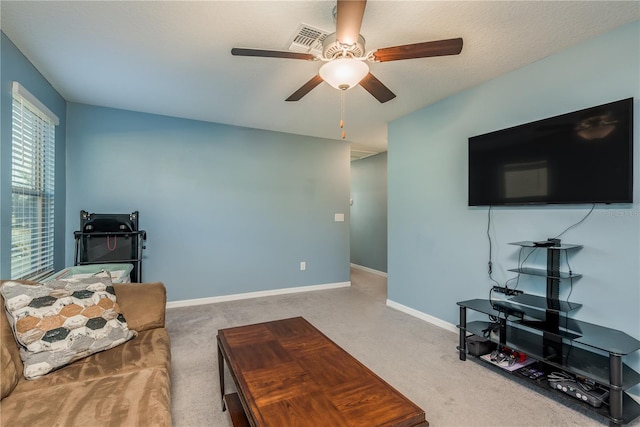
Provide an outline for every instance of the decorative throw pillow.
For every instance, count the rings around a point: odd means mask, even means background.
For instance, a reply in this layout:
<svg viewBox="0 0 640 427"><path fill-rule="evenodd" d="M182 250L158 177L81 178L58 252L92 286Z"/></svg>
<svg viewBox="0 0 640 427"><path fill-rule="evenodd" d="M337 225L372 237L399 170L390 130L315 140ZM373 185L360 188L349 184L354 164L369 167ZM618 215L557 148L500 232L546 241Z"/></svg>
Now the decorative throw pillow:
<svg viewBox="0 0 640 427"><path fill-rule="evenodd" d="M72 362L98 352L120 345L137 335L136 331L129 330L126 321L119 310L110 277L92 277L79 279L55 280L42 285L26 285L16 282L5 282L0 290L5 300L6 313L20 348L20 354L24 364L24 376L28 379L34 379Z"/></svg>

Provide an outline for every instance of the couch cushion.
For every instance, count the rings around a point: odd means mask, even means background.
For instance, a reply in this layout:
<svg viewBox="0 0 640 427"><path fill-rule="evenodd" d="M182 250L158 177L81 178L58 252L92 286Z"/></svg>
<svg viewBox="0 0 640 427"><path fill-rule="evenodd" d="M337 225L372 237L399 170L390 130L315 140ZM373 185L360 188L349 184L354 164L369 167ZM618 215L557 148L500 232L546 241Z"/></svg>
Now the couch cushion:
<svg viewBox="0 0 640 427"><path fill-rule="evenodd" d="M4 298L7 317L12 326L15 337L20 345L20 355L24 364L24 376L28 379L34 379L69 363L87 356L119 345L134 337L136 333L128 328L126 321L118 309L115 293L109 277L93 277L84 279L55 280L42 285L27 285L16 282L5 282L0 290Z"/></svg>
<svg viewBox="0 0 640 427"><path fill-rule="evenodd" d="M145 330L156 328L163 328L165 324L166 294L166 287L160 282L152 283L130 284L114 284L114 288L121 311L126 318L130 328L139 332Z"/></svg>
<svg viewBox="0 0 640 427"><path fill-rule="evenodd" d="M138 336L119 346L84 358L46 375L31 381L22 381L15 387L13 394L25 393L33 390L84 381L101 377L120 374L145 368L161 368L169 370L171 357L169 336L166 329L161 328L147 331L139 332Z"/></svg>
<svg viewBox="0 0 640 427"><path fill-rule="evenodd" d="M11 393L17 384L19 379L19 375L14 362L9 351L4 342L0 342L0 399L4 398Z"/></svg>
<svg viewBox="0 0 640 427"><path fill-rule="evenodd" d="M80 426L84 427L121 426L171 426L170 395L170 381L169 372L162 368L147 368L121 374L86 380L78 383L65 384L33 390L27 393L13 393L2 401L2 417L12 425L21 426L62 426L67 427Z"/></svg>

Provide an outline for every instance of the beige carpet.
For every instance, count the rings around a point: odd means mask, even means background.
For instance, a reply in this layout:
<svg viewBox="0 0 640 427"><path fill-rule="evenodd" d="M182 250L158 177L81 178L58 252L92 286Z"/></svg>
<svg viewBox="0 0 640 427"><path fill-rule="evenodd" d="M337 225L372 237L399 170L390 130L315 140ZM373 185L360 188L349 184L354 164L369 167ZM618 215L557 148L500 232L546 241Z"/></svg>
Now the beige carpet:
<svg viewBox="0 0 640 427"><path fill-rule="evenodd" d="M228 417L221 409L217 364L216 339L217 329L297 316L303 316L334 341L426 411L427 419L432 427L448 426L596 426L602 423L552 400L472 361L460 362L457 351L458 335L405 314L386 306L386 278L352 268L351 287L188 307L168 309L167 325L172 341L172 408L174 427L204 426L231 427ZM233 384L227 372L225 381L229 390ZM640 426L637 419L632 425ZM450 308L457 312L457 305Z"/></svg>

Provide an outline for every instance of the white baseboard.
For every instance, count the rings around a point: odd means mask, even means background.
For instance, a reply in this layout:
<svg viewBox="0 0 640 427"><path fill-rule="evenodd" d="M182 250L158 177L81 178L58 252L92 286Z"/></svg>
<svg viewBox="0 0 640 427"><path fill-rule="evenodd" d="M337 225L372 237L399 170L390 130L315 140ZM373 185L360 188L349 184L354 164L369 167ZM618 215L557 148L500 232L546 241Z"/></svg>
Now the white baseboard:
<svg viewBox="0 0 640 427"><path fill-rule="evenodd" d="M387 277L387 273L367 267L351 263L350 266L353 268L372 273L383 277Z"/></svg>
<svg viewBox="0 0 640 427"><path fill-rule="evenodd" d="M202 298L167 302L166 308L170 308L194 306L208 304L246 299L280 295L321 290L350 287L352 282L348 282L342 282L326 284L295 287L245 293Z"/></svg>
<svg viewBox="0 0 640 427"><path fill-rule="evenodd" d="M450 331L455 333L459 333L459 329L455 325L414 309L388 299L387 299L385 304L389 307L405 313L434 325Z"/></svg>

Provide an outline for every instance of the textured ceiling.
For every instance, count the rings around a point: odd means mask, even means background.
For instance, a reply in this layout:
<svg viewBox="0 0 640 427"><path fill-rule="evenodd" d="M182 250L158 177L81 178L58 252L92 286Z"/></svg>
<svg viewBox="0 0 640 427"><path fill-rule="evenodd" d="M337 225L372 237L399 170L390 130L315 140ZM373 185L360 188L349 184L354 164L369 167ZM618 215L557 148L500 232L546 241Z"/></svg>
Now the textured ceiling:
<svg viewBox="0 0 640 427"><path fill-rule="evenodd" d="M317 73L321 63L286 59L235 57L229 53L232 46L284 50L301 22L333 32L332 1L72 1L4 1L0 2L1 29L68 101L326 138L339 139L340 92L323 83L298 102L284 102L285 98ZM640 17L640 2L562 1L371 1L367 5L361 32L366 40L366 50L424 41L461 37L465 41L461 55L370 64L371 71L398 96L382 105L360 86L346 92L346 131L353 148L373 152L386 150L388 122L463 90L540 59Z"/></svg>

